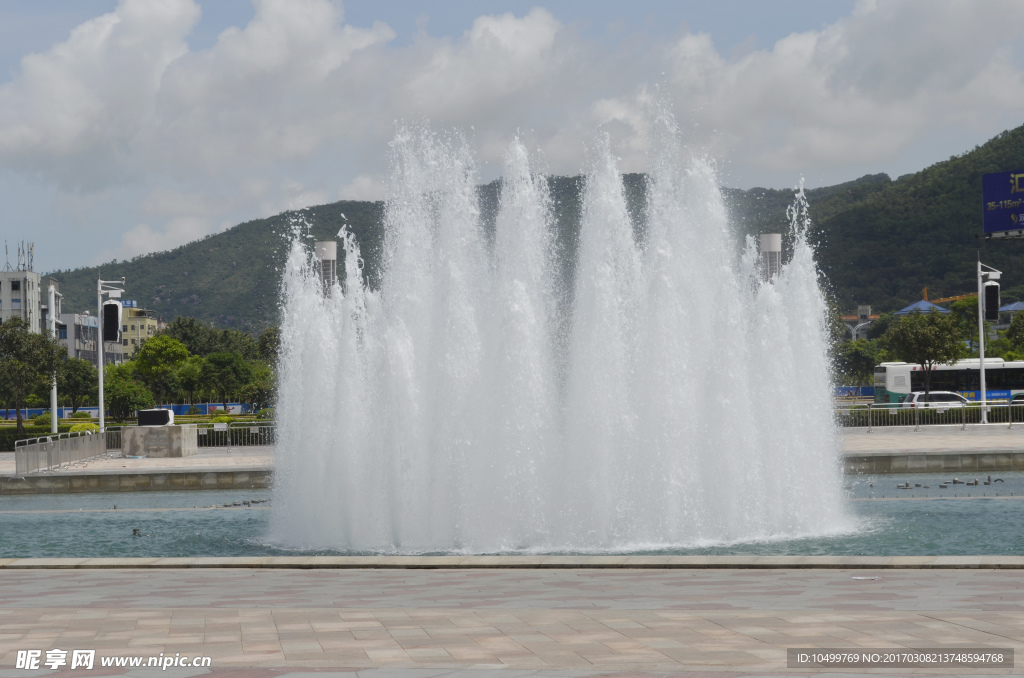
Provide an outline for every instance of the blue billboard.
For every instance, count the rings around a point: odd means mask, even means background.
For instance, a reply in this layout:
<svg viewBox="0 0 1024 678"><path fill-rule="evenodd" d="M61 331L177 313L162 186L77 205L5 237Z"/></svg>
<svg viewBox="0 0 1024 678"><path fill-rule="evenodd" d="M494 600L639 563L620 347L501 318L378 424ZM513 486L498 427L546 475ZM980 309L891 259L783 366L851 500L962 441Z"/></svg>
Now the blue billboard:
<svg viewBox="0 0 1024 678"><path fill-rule="evenodd" d="M1005 234L1009 231L1024 231L1024 170L1014 172L1005 172L983 175L983 221L985 234Z"/></svg>

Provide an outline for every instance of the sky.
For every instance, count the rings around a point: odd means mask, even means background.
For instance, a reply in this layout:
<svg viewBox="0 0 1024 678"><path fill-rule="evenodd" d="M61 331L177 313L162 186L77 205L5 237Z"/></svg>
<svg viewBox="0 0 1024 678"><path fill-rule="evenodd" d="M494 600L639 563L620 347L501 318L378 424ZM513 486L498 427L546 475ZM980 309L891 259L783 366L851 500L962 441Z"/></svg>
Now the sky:
<svg viewBox="0 0 1024 678"><path fill-rule="evenodd" d="M376 0L0 0L0 236L9 243L35 241L36 271L78 267L172 248L245 221L340 199L381 199L388 171L388 145L399 125L409 122L462 131L474 149L482 183L498 176L503 151L518 134L550 173L575 174L582 171L586 147L599 131L609 133L623 172L646 170L650 113L654 102L669 102L690 149L714 158L724 186L790 188L804 176L809 187L839 183L871 173L905 174L963 152L1024 121L1024 4L1018 0L780 0L662 1Z"/></svg>

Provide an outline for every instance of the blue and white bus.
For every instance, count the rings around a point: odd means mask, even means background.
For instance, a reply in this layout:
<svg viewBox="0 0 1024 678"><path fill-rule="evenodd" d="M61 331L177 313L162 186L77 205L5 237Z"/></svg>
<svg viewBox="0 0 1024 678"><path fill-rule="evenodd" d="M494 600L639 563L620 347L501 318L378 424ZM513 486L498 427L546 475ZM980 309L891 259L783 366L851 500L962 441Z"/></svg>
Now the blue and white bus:
<svg viewBox="0 0 1024 678"><path fill-rule="evenodd" d="M924 370L920 365L902 362L886 362L876 366L874 371L875 403L902 403L910 393L924 391ZM938 365L931 371L930 391L950 391L958 393L970 400L980 400L980 359L961 360L952 365ZM1000 358L985 358L987 401L1009 401L1018 393L1024 394L1024 361L1007 362Z"/></svg>

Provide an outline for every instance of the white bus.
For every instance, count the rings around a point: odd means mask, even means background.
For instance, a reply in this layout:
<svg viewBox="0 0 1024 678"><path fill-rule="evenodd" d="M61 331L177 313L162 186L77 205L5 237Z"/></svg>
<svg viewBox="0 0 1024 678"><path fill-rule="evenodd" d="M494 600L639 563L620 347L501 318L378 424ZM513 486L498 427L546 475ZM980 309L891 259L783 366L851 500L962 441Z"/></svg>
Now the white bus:
<svg viewBox="0 0 1024 678"><path fill-rule="evenodd" d="M910 393L924 391L924 370L920 365L902 362L886 362L876 366L874 371L875 403L902 403ZM950 391L958 393L970 400L980 400L980 359L974 358L959 361L952 365L938 365L931 372L930 391ZM1000 358L985 358L986 384L986 399L990 401L1009 401L1018 393L1024 394L1024 361L1007 362Z"/></svg>

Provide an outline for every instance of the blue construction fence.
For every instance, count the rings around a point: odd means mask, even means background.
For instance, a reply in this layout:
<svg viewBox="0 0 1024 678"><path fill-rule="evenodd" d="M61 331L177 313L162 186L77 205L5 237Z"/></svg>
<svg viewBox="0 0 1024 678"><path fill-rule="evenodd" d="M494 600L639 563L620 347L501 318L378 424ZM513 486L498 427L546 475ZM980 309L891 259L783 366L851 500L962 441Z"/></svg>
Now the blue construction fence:
<svg viewBox="0 0 1024 678"><path fill-rule="evenodd" d="M834 397L874 397L875 391L875 386L839 386L834 388Z"/></svg>
<svg viewBox="0 0 1024 678"><path fill-rule="evenodd" d="M196 405L181 404L165 405L162 409L171 409L175 415L187 415L190 408L194 407L198 409L200 414L209 414L213 409L222 414L224 410L224 403L205 403ZM254 412L248 404L240 403L227 403L227 414L250 414ZM50 408L30 408L21 410L23 418L27 419L48 412ZM77 411L89 413L95 419L99 419L98 406L79 407ZM0 418L13 420L17 417L16 410L12 409L8 410L0 409ZM69 418L72 414L72 407L58 407L59 418Z"/></svg>

